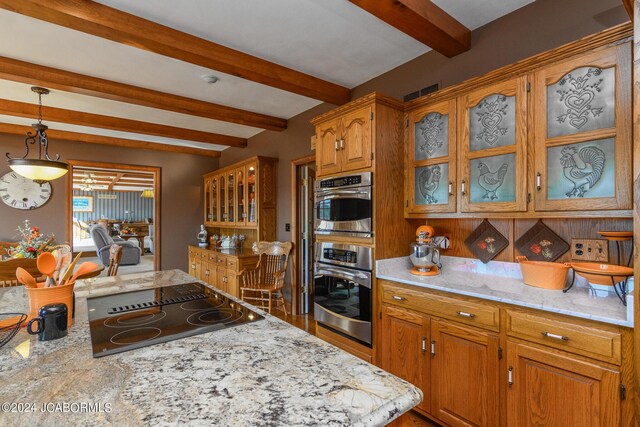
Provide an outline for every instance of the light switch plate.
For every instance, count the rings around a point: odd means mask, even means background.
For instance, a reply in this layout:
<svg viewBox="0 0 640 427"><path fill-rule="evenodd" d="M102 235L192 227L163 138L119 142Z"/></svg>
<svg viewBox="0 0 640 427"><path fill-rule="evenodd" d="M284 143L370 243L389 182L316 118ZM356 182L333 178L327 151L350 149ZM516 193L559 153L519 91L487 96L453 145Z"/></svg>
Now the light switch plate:
<svg viewBox="0 0 640 427"><path fill-rule="evenodd" d="M571 256L572 260L581 261L589 261L605 263L609 263L608 245L608 241L604 239L574 239L571 240Z"/></svg>

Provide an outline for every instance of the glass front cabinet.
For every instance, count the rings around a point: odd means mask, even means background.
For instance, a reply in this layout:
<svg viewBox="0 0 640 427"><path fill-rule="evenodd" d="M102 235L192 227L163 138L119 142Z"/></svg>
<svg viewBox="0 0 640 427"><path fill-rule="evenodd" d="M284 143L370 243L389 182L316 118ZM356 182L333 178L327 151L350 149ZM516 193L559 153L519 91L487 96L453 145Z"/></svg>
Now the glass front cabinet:
<svg viewBox="0 0 640 427"><path fill-rule="evenodd" d="M246 185L245 167L244 166L237 168L235 173L236 185L235 189L236 197L236 225L242 226L246 224L246 220L247 216L246 209L247 204L246 201Z"/></svg>
<svg viewBox="0 0 640 427"><path fill-rule="evenodd" d="M212 177L205 177L204 184L204 224L208 226L213 225L213 218L211 200L211 187Z"/></svg>
<svg viewBox="0 0 640 427"><path fill-rule="evenodd" d="M482 88L464 95L459 99L461 152L459 158L460 178L461 212L470 212L526 211L527 206L526 168L527 84L526 76Z"/></svg>
<svg viewBox="0 0 640 427"><path fill-rule="evenodd" d="M405 180L407 199L405 205L405 215L435 212L456 212L455 188L456 184L456 104L455 100L445 101L409 112L406 121L406 153L408 166L406 170Z"/></svg>
<svg viewBox="0 0 640 427"><path fill-rule="evenodd" d="M535 209L542 211L565 210L606 210L631 208L631 117L630 48L628 43L584 55L543 69L535 73L534 84L535 108Z"/></svg>

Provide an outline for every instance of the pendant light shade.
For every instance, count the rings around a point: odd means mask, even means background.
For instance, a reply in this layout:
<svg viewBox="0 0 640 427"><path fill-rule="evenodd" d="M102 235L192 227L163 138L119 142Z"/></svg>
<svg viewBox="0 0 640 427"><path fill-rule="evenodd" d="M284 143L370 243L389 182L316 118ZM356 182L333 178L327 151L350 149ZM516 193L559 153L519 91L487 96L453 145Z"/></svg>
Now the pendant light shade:
<svg viewBox="0 0 640 427"><path fill-rule="evenodd" d="M32 125L36 133L28 132L25 139L25 152L24 156L15 158L10 157L9 153L6 153L9 163L10 168L18 174L41 184L64 176L68 171L68 167L67 163L59 161L60 156L50 157L48 151L48 138L46 132L48 127L42 123L42 96L49 93L48 89L34 86L30 89L38 95L39 99L38 122ZM38 146L38 158L28 158L32 144Z"/></svg>

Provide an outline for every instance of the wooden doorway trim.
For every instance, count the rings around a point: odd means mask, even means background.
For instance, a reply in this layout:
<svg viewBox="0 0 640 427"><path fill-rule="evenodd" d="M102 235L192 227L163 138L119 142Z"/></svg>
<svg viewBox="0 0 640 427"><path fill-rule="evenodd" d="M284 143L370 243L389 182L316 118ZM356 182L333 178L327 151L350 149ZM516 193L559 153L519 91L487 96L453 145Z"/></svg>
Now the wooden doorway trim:
<svg viewBox="0 0 640 427"><path fill-rule="evenodd" d="M291 296L291 311L294 316L300 313L300 306L301 302L299 297L300 293L300 286L298 274L298 266L299 262L298 251L298 243L299 237L298 233L299 199L298 181L299 181L298 167L302 165L315 162L315 153L307 156L295 159L291 161L291 183L292 205L291 230L291 235L293 238L293 248L291 256L291 264L292 268L291 275L291 283L292 287Z"/></svg>
<svg viewBox="0 0 640 427"><path fill-rule="evenodd" d="M72 208L73 184L73 171L74 167L90 167L110 169L118 169L136 171L148 172L153 174L154 180L153 191L154 189L154 226L155 230L154 237L154 270L161 271L161 171L160 167L136 165L75 160L67 160L70 167L66 177L65 225L66 240L72 244L73 235L72 222L73 213Z"/></svg>

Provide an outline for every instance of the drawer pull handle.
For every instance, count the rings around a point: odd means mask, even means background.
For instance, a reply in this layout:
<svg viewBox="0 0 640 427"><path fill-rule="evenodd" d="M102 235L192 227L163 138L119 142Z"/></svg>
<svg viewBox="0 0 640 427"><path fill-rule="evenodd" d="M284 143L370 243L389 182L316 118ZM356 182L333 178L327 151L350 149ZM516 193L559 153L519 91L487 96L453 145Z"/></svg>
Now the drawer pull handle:
<svg viewBox="0 0 640 427"><path fill-rule="evenodd" d="M406 298L396 295L395 296L394 294L392 298L398 301L406 301Z"/></svg>
<svg viewBox="0 0 640 427"><path fill-rule="evenodd" d="M462 180L461 185L461 193L463 196L466 195L466 181L464 180Z"/></svg>
<svg viewBox="0 0 640 427"><path fill-rule="evenodd" d="M541 186L541 174L538 172L536 175L536 187L537 191L540 191L542 187Z"/></svg>
<svg viewBox="0 0 640 427"><path fill-rule="evenodd" d="M454 183L450 182L448 184L448 192L449 196L452 196L453 194L453 184Z"/></svg>
<svg viewBox="0 0 640 427"><path fill-rule="evenodd" d="M564 341L568 341L569 339L569 337L555 334L547 332L542 332L542 335L546 337L557 339Z"/></svg>
<svg viewBox="0 0 640 427"><path fill-rule="evenodd" d="M472 313L463 312L461 311L457 311L457 315L461 316L462 317L472 318L476 317L476 315Z"/></svg>
<svg viewBox="0 0 640 427"><path fill-rule="evenodd" d="M425 353L427 349L426 348L426 337L422 337L422 352Z"/></svg>

